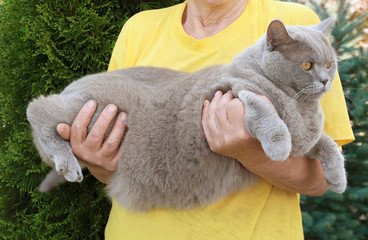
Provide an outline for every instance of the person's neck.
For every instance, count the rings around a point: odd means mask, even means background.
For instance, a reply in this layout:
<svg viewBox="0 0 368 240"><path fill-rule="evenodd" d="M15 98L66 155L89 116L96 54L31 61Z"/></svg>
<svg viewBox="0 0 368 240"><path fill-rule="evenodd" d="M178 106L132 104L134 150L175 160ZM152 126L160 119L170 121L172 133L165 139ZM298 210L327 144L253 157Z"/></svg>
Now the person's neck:
<svg viewBox="0 0 368 240"><path fill-rule="evenodd" d="M247 0L225 0L221 1L197 0L188 0L186 8L183 14L182 21L183 27L186 33L191 36L197 39L201 39L209 37L214 35L222 31L237 19L242 14L246 7Z"/></svg>

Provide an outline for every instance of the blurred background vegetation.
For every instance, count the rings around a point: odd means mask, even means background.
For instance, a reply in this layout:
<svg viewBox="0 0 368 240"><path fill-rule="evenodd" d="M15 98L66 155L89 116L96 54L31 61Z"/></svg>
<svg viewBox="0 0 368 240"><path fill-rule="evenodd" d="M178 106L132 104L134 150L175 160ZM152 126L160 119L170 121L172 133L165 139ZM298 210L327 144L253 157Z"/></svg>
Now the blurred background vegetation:
<svg viewBox="0 0 368 240"><path fill-rule="evenodd" d="M347 159L346 166L348 174L348 181L349 187L343 195L330 192L321 197L301 197L301 206L303 213L304 230L306 239L368 239L368 161L368 94L368 15L368 0L359 1L331 0L326 1L308 0L302 2L311 7L322 20L332 15L336 20L336 25L332 33L331 43L340 57L339 66L339 72L343 86L352 125L356 141L344 147L344 153Z"/></svg>
<svg viewBox="0 0 368 240"><path fill-rule="evenodd" d="M25 109L30 99L41 94L57 93L73 80L90 73L105 71L116 39L125 21L136 12L173 5L180 0L147 1L143 0L71 0L67 1L53 0L0 0L0 239L103 239L104 230L110 209L110 203L105 197L102 185L86 171L84 181L80 184L65 184L58 186L52 194L40 194L37 189L40 182L49 170L40 160L31 140L29 126L26 120ZM339 69L356 138L355 142L344 148L349 176L349 187L346 193L340 195L330 192L321 197L301 197L305 235L306 239L368 239L368 147L367 143L368 63L368 24L367 17L368 1L349 1L335 0L323 1L299 1L306 4L316 11L322 20L329 16L335 16L337 23L333 33L332 43L341 57Z"/></svg>

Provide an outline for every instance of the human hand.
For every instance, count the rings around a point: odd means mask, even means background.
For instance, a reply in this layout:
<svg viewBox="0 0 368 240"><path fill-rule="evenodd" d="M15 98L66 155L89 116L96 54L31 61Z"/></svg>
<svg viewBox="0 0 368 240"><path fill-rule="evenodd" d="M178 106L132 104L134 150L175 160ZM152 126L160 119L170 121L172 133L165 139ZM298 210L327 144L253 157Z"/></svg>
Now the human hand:
<svg viewBox="0 0 368 240"><path fill-rule="evenodd" d="M76 117L71 127L68 124L62 123L57 126L57 130L61 137L66 140L70 140L70 144L76 157L83 162L92 174L100 181L105 183L109 182L112 174L117 170L118 164L122 154L122 149L121 142L125 132L126 126L125 122L126 118L126 113L123 112L119 114L108 137L104 141L104 136L109 126L117 113L117 107L114 105L109 105L103 110L88 134L87 133L87 128L97 107L96 101L90 100L82 108Z"/></svg>
<svg viewBox="0 0 368 240"><path fill-rule="evenodd" d="M243 103L239 99L234 97L231 90L224 94L220 91L217 91L211 102L205 99L202 115L202 124L205 137L209 146L212 151L219 154L237 159L241 156L248 155L254 150L256 145L260 143L250 135L244 124L244 119L245 111ZM265 96L265 98L269 101Z"/></svg>
<svg viewBox="0 0 368 240"><path fill-rule="evenodd" d="M273 161L266 156L259 141L251 136L247 130L244 121L244 116L247 112L242 103L239 99L235 98L231 92L224 94L217 92L211 102L205 100L202 115L202 124L207 142L213 152L236 159L247 169L257 175L263 178L276 187L289 191L296 192L308 195L319 196L324 194L328 188L324 172L321 164L318 159L310 159L303 157L292 158L290 157L284 161ZM272 104L267 97L259 95L259 97L263 98Z"/></svg>

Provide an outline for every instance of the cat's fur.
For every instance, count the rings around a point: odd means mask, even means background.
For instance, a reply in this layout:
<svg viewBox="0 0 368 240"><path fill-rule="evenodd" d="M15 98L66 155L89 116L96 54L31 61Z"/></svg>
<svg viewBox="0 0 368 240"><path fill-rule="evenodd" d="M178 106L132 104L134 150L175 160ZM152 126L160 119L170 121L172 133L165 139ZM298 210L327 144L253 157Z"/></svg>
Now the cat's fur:
<svg viewBox="0 0 368 240"><path fill-rule="evenodd" d="M243 103L246 110L245 125L250 134L259 140L267 156L276 161L281 161L290 156L305 156L319 159L325 170L330 189L340 193L346 189L346 177L344 167L344 158L334 141L322 133L323 125L323 114L318 100L330 87L335 75L337 63L335 53L326 38L326 33L331 30L333 22L330 18L318 25L309 27L293 26L285 26L278 19L271 22L265 35L255 44L236 56L230 64L212 66L193 73L181 72L162 68L138 67L87 76L69 85L62 93L35 99L28 106L27 115L33 129L34 141L44 161L53 167L69 181L82 181L81 167L72 152L69 142L63 140L56 131L57 123L71 123L81 108L89 99L95 99L99 105L90 126L94 123L100 112L110 103L115 104L120 110L128 113L127 125L129 129L125 137L123 156L116 171L107 187L109 195L115 199L122 207L139 211L155 208L167 208L186 209L208 205L235 191L241 190L254 183L257 177L249 172L236 160L213 153L205 141L201 121L202 105L205 99L211 99L216 90L231 90ZM59 181L53 182L55 171L41 186L41 190L46 191ZM307 71L302 68L303 62L313 62L313 68ZM274 106L255 95L265 95L270 99ZM332 63L330 69L325 68L328 62Z"/></svg>

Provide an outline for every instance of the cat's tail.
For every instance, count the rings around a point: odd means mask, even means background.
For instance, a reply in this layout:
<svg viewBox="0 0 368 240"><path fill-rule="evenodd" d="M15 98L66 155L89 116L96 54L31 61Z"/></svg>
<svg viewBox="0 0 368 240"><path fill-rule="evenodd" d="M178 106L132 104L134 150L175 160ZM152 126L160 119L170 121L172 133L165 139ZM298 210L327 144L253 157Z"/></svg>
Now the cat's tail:
<svg viewBox="0 0 368 240"><path fill-rule="evenodd" d="M66 181L64 177L61 175L59 175L55 169L52 169L48 174L44 180L42 182L39 187L39 191L42 192L48 192L52 190L58 184Z"/></svg>

